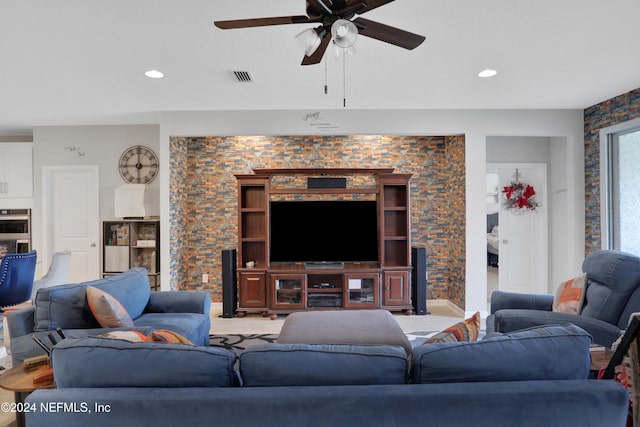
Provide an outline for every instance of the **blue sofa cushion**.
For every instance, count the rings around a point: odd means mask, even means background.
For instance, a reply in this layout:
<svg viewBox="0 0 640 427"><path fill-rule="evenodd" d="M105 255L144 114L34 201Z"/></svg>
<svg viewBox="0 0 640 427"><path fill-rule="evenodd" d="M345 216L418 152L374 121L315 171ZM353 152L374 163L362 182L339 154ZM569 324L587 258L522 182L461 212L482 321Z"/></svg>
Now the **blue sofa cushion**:
<svg viewBox="0 0 640 427"><path fill-rule="evenodd" d="M562 326L557 325L537 327L506 334L495 333L479 342L437 343L414 348L413 361L412 382L417 383L470 382L587 379L591 363L589 350L591 343L591 336L581 328L571 324Z"/></svg>
<svg viewBox="0 0 640 427"><path fill-rule="evenodd" d="M100 326L92 314L89 308L86 295L86 286L93 286L110 294L122 304L133 320L139 317L143 312L149 300L150 290L148 278L145 268L133 268L124 273L93 281L76 284L69 284L40 289L37 294L34 302L35 308L35 331L41 331L52 330L58 327L65 329L100 328Z"/></svg>
<svg viewBox="0 0 640 427"><path fill-rule="evenodd" d="M333 344L265 344L249 348L240 355L240 373L244 386L316 386L339 385L393 384L406 384L408 369L408 362L405 350L401 346Z"/></svg>
<svg viewBox="0 0 640 427"><path fill-rule="evenodd" d="M14 361L14 366L23 361L27 358L41 355L45 353L38 345L34 345L35 343L31 336L34 335L43 342L50 346L50 342L47 336L48 331L40 331L16 337L11 339L11 354ZM74 338L93 337L98 335L116 330L134 330L138 331L144 335L147 335L155 329L154 327L142 327L138 328L122 328L74 329L65 329L63 332L67 338ZM53 335L57 338L57 333Z"/></svg>
<svg viewBox="0 0 640 427"><path fill-rule="evenodd" d="M208 314L190 313L145 313L133 321L136 328L147 327L154 327L154 329L167 329L177 333L183 336L196 345L208 345L210 322Z"/></svg>
<svg viewBox="0 0 640 427"><path fill-rule="evenodd" d="M64 339L53 348L51 360L56 388L149 387L226 387L237 385L237 377L234 371L236 356L232 351L213 347L203 347L181 344L149 343L136 343L115 339L90 337L75 339Z"/></svg>

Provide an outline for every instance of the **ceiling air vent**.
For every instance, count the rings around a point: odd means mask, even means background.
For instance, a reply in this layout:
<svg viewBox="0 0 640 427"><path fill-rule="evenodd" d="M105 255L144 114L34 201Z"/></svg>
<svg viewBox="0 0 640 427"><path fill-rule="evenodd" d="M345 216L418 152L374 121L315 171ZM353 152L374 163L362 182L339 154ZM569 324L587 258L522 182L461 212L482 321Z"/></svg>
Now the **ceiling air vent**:
<svg viewBox="0 0 640 427"><path fill-rule="evenodd" d="M238 82L244 83L248 83L253 81L248 71L233 71L234 74Z"/></svg>

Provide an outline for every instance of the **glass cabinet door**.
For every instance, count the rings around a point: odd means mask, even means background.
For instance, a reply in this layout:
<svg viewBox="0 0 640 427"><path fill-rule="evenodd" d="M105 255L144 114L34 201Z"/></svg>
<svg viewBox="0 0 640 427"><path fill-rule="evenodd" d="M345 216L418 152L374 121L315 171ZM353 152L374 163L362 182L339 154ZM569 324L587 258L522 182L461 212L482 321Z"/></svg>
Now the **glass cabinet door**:
<svg viewBox="0 0 640 427"><path fill-rule="evenodd" d="M305 274L272 274L273 304L274 308L293 308L304 307L304 290L306 286Z"/></svg>
<svg viewBox="0 0 640 427"><path fill-rule="evenodd" d="M352 274L344 274L344 287L346 295L345 302L345 307L367 307L376 308L378 305L378 285L379 279L377 273L356 273Z"/></svg>

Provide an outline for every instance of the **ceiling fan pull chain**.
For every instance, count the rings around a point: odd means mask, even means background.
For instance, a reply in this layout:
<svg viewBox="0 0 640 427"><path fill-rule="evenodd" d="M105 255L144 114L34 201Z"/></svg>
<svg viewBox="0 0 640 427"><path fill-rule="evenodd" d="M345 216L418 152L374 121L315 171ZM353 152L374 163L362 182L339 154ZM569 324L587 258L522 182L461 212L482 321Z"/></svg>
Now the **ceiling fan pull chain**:
<svg viewBox="0 0 640 427"><path fill-rule="evenodd" d="M327 74L327 61L326 56L324 59L325 71L324 75L325 79L324 90L325 95L329 94L328 93L328 89Z"/></svg>
<svg viewBox="0 0 640 427"><path fill-rule="evenodd" d="M343 55L342 53L343 63L343 108L346 108L346 51L345 53L343 48Z"/></svg>

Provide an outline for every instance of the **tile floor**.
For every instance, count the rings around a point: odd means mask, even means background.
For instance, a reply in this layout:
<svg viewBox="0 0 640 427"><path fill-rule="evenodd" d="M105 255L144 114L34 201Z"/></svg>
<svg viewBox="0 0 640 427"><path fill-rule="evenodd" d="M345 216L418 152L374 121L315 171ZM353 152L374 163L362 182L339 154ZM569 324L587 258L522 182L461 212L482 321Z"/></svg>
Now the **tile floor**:
<svg viewBox="0 0 640 427"><path fill-rule="evenodd" d="M263 317L259 314L249 314L243 318L221 318L222 308L221 304L212 304L211 315L211 333L220 334L269 333L278 334L287 315L280 315L274 321ZM411 315L406 315L402 312L394 313L394 316L405 333L425 331L439 331L460 321L463 316L463 312L444 301L438 301L427 304L427 310L432 314L423 316Z"/></svg>

